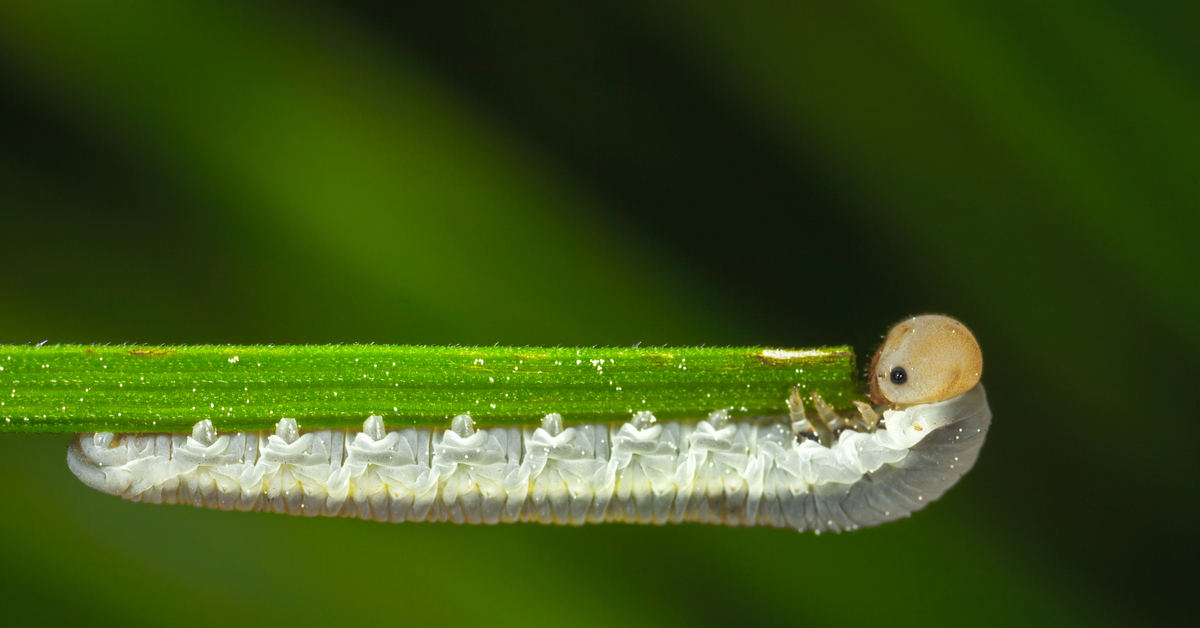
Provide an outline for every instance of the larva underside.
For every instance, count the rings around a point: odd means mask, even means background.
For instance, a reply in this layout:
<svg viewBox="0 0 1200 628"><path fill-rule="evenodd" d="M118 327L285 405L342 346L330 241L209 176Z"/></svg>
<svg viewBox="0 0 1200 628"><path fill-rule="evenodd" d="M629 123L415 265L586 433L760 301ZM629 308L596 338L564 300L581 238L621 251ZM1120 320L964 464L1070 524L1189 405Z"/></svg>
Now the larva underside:
<svg viewBox="0 0 1200 628"><path fill-rule="evenodd" d="M657 524L683 522L776 527L819 532L851 530L905 517L936 499L972 467L992 419L981 384L947 401L884 411L884 428L870 433L844 431L831 447L796 437L786 416L731 420L719 411L705 419L655 422L650 413L639 413L626 424L581 424L567 428L552 414L538 427L497 427L475 430L467 417L459 417L451 429L411 428L387 431L378 417L369 418L362 430L318 430L300 434L291 420L281 421L276 433L246 432L216 436L205 421L191 434L114 435L110 433L80 434L68 449L69 468L89 487L135 501L190 504L228 510L268 510L288 514L356 517L384 521L452 521L458 523L535 522L577 524L616 521Z"/></svg>

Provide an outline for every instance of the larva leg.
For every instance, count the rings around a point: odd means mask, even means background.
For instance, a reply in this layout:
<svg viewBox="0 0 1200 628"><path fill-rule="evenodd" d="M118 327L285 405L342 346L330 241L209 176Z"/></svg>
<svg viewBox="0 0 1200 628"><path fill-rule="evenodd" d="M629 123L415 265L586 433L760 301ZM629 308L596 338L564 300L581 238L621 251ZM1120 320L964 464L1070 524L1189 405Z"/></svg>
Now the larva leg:
<svg viewBox="0 0 1200 628"><path fill-rule="evenodd" d="M857 409L860 415L858 419L852 419L851 427L857 431L868 432L873 432L877 429L879 420L878 416L873 408L870 405L854 399L853 403Z"/></svg>
<svg viewBox="0 0 1200 628"><path fill-rule="evenodd" d="M830 447L834 441L834 432L820 413L813 417L808 417L798 387L794 386L792 393L788 400L789 414L792 421L792 428L798 437L806 438L810 432L823 446ZM814 400L819 399L814 393Z"/></svg>
<svg viewBox="0 0 1200 628"><path fill-rule="evenodd" d="M817 414L822 420L827 425L832 429L839 426L841 422L840 418L816 391L810 391L810 397L813 402Z"/></svg>
<svg viewBox="0 0 1200 628"><path fill-rule="evenodd" d="M810 393L817 414L815 418L807 419L807 424L812 425L813 429L821 443L827 446L831 446L837 434L846 429L851 429L858 432L870 433L876 430L879 422L879 418L874 409L868 404L855 400L853 402L859 413L859 417L844 417L837 415L816 391ZM799 399L798 390L794 390L793 395L789 402L789 408L798 408L799 415L803 415L803 406ZM797 432L802 431L803 425ZM797 412L793 411L793 418Z"/></svg>

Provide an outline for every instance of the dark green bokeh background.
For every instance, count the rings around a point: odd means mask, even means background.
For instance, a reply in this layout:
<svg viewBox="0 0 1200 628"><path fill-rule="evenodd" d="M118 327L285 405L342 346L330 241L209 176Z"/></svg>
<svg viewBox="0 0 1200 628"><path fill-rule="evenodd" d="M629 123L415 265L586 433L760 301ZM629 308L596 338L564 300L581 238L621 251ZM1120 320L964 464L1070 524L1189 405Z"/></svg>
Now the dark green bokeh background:
<svg viewBox="0 0 1200 628"><path fill-rule="evenodd" d="M0 436L0 610L8 623L40 619L99 625L318 623L329 625L873 625L1169 623L1191 615L1197 576L1197 457L1191 446L1193 358L1200 349L1200 10L1182 3L882 2L753 4L726 2L534 3L498 8L487 2L222 3L223 2L7 2L0 9L0 342L674 344L854 345L867 355L890 324L909 314L938 310L961 317L982 341L995 424L977 468L942 500L911 519L838 537L715 527L397 525L129 504L88 490L67 471L64 436Z"/></svg>

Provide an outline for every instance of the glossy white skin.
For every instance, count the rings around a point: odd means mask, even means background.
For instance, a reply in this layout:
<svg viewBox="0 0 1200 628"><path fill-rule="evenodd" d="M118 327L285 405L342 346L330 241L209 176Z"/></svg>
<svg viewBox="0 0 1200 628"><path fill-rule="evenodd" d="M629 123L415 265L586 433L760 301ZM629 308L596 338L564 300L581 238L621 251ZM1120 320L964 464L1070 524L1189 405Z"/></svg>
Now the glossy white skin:
<svg viewBox="0 0 1200 628"><path fill-rule="evenodd" d="M300 434L291 420L282 421L275 434L252 432L216 436L205 421L191 434L130 435L80 434L67 450L70 469L89 487L135 501L188 504L230 510L263 510L302 515L348 516L385 521L451 521L459 523L535 522L577 524L616 521L663 524L687 521L731 525L763 525L819 532L851 530L904 517L935 500L974 464L992 417L981 385L947 401L884 411L885 428L868 434L845 430L831 448L794 436L786 416L729 421L719 412L704 420L655 422L647 412L624 424L586 424L564 429L553 414L540 427L472 429L466 416L457 418L452 429L410 428L386 431L377 416L368 420L363 430L319 430Z"/></svg>
<svg viewBox="0 0 1200 628"><path fill-rule="evenodd" d="M874 356L869 371L871 396L876 403L890 403L900 405L930 403L957 396L973 388L980 380L983 364L981 350L972 333L958 320L940 315L923 315L906 319L893 327ZM905 370L907 381L902 384L893 383L889 375L896 366Z"/></svg>

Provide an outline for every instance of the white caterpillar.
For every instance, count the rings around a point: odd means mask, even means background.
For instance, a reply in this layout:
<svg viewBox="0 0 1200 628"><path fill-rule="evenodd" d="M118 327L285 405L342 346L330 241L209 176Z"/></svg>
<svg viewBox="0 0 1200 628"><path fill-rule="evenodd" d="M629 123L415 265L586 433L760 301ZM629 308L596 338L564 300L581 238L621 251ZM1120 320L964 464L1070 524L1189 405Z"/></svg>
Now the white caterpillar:
<svg viewBox="0 0 1200 628"><path fill-rule="evenodd" d="M852 530L905 517L935 500L973 466L992 418L981 383L946 370L944 377L957 381L949 387L920 378L912 388L896 372L929 370L919 349L931 343L911 335L935 323L918 317L895 327L872 365L883 385L872 382L872 393L887 400L902 396L891 388L928 397L930 386L955 393L947 399L884 410L882 429L840 431L824 444L795 434L802 427L781 416L732 420L721 410L704 419L656 422L650 412L638 413L627 423L563 426L560 416L549 414L539 427L496 427L476 430L468 415L456 417L451 427L386 430L381 417L369 417L362 431L338 429L300 433L294 420L281 420L274 434L250 431L216 436L210 421L199 422L191 434L126 435L80 434L68 449L68 466L87 486L134 501L180 503L229 510L262 510L310 516L340 516L387 521L450 521L458 523L538 522L574 525L616 521L657 524L695 522L742 526L762 525L818 532ZM944 329L930 333L938 350L946 353ZM828 431L819 416L812 421Z"/></svg>

